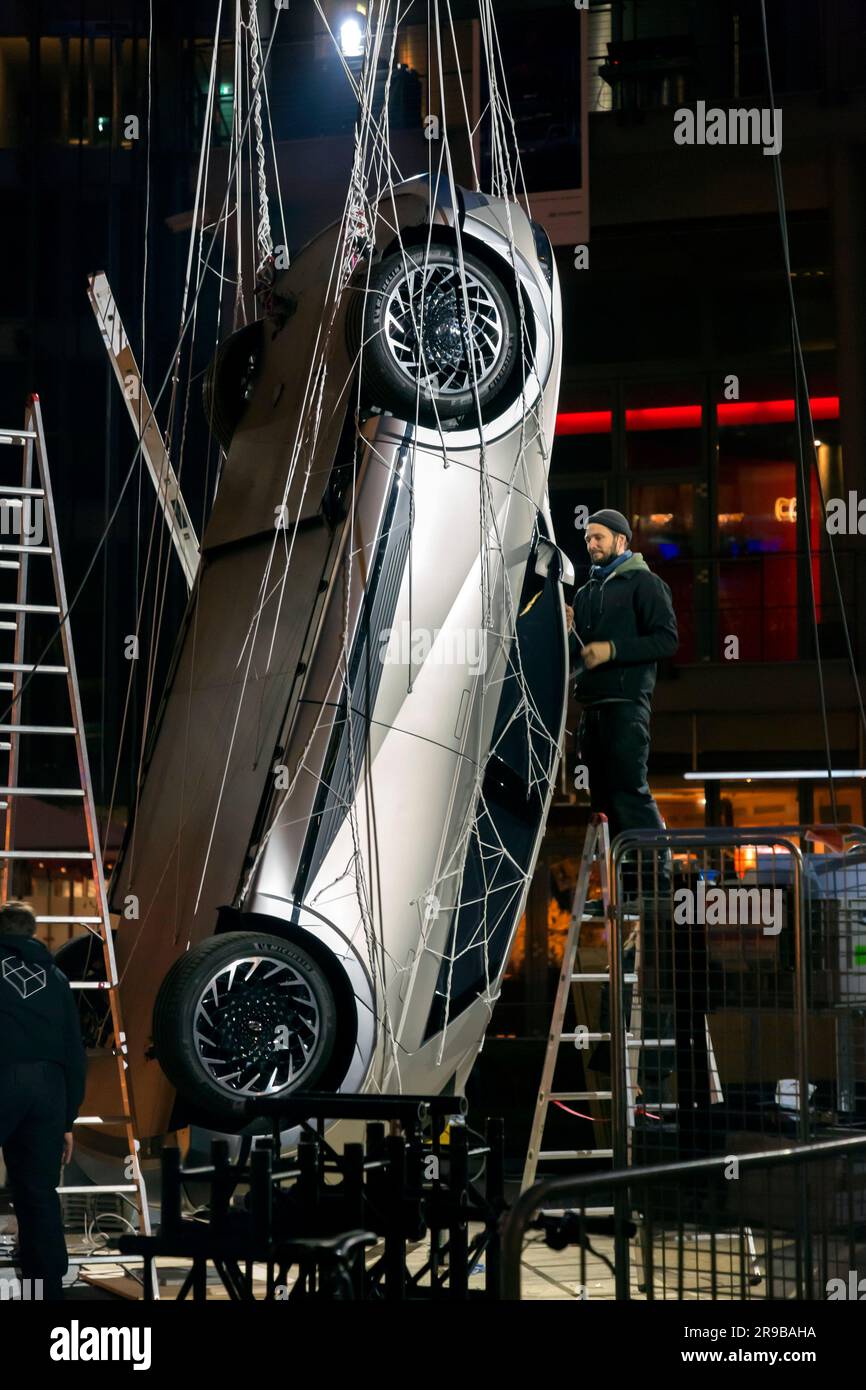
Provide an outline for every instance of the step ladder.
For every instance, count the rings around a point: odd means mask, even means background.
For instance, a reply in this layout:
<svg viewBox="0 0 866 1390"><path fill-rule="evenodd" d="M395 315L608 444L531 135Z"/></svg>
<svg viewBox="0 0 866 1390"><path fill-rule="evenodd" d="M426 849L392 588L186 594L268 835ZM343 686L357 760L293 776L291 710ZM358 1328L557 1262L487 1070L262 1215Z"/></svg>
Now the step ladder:
<svg viewBox="0 0 866 1390"><path fill-rule="evenodd" d="M638 1075L642 1049L676 1049L676 1038L642 1036L641 951L640 916L612 908L610 888L610 844L607 817L594 814L587 829L567 935L521 1187L522 1192L535 1181L538 1163L590 1159L632 1161L632 1141L639 1090ZM593 1030L588 1024L577 1021L574 1031L563 1031L570 991L574 994L575 1012L587 1019L590 1013L588 990L611 985L611 924L615 914L621 925L624 950L634 947L634 969L623 975L623 986L632 986L630 1014L624 1037L625 1063L625 1136L618 1155L609 1142L614 1094L611 1089L589 1089L578 1091L556 1091L552 1089L561 1046L568 1042L585 1051L590 1044L612 1043L612 1032ZM595 1132L607 1133L608 1144L586 1149L545 1149L541 1147L550 1107L574 1101L588 1103ZM582 933L592 927L603 927L606 968L599 970L582 969ZM715 1103L723 1098L708 1022L704 1021L710 1080L710 1099ZM587 912L591 876L597 868L601 892L600 913ZM652 1101L647 1106L654 1111L678 1111L678 1101ZM598 1209L586 1214L610 1214L612 1208Z"/></svg>
<svg viewBox="0 0 866 1390"><path fill-rule="evenodd" d="M522 1182L522 1192L535 1182L538 1163L614 1158L614 1148L608 1144L586 1149L542 1149L542 1143L550 1107L575 1102L589 1103L595 1131L610 1134L610 1106L614 1097L610 1089L556 1091L552 1089L561 1046L568 1042L585 1052L590 1045L611 1041L611 1032L594 1030L586 1023L577 1023L574 1031L563 1031L570 993L574 991L575 1005L586 1018L588 1013L586 987L610 985L610 925L611 903L609 869L610 844L607 817L594 814L587 829L573 901L570 923L566 940ZM580 970L581 935L590 927L604 927L607 968L599 971ZM626 1035L628 1063L627 1098L630 1121L633 1116L639 1036L639 1017L633 1007L631 1029ZM601 915L587 912L592 870L597 869L601 891ZM639 918L629 913L622 917L624 931L633 930ZM613 1208L587 1208L587 1215L608 1215ZM636 985L637 973L625 975L624 984Z"/></svg>
<svg viewBox="0 0 866 1390"><path fill-rule="evenodd" d="M23 430L0 430L0 446L23 448L22 485L0 487L0 513L5 512L0 540L0 569L17 572L16 601L0 601L0 632L14 633L13 660L0 662L0 711L0 751L8 754L7 784L0 788L0 810L5 811L5 831L0 858L0 885L4 901L8 899L14 861L86 861L90 867L99 909L95 915L37 915L37 924L83 925L102 945L105 980L69 982L72 990L105 990L108 996L112 1050L117 1066L121 1113L112 1116L80 1115L75 1123L80 1128L112 1126L124 1130L128 1156L123 1165L125 1181L102 1185L59 1185L60 1199L122 1193L136 1210L141 1234L150 1234L150 1220L128 1077L127 1046L120 1010L117 971L73 646L67 612L67 601L39 397L28 397ZM15 848L16 798L27 797L66 798L82 806L88 848L72 850ZM79 785L74 788L19 786L20 741L31 736L74 740ZM44 677L66 677L71 723L29 724L22 720L22 699L31 683ZM58 627L63 656L62 665L25 661L25 638L29 621L44 620L45 638L37 643L42 648ZM30 565L50 560L55 600L52 604L29 603ZM18 509L42 513L40 544L29 544L20 524L14 543L5 539L10 533L9 518ZM107 1256L70 1255L70 1264L103 1262Z"/></svg>

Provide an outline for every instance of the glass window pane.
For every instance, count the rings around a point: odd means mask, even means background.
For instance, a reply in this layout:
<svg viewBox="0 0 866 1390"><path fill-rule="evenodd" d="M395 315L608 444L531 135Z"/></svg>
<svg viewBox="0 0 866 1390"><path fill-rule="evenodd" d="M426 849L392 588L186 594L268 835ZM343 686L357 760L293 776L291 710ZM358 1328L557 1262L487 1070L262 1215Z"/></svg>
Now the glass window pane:
<svg viewBox="0 0 866 1390"><path fill-rule="evenodd" d="M631 550L641 553L651 568L670 586L680 637L680 648L674 660L679 663L696 661L695 581L694 548L695 505L694 486L689 483L633 483L630 487L630 522L632 529Z"/></svg>
<svg viewBox="0 0 866 1390"><path fill-rule="evenodd" d="M719 577L719 658L725 658L728 638L733 635L739 639L739 659L754 661L794 661L798 654L797 468L792 453L792 427L786 424L720 428L719 433L718 529Z"/></svg>
<svg viewBox="0 0 866 1390"><path fill-rule="evenodd" d="M653 792L666 826L669 830L696 829L705 827L705 814L706 798L702 788L653 788Z"/></svg>
<svg viewBox="0 0 866 1390"><path fill-rule="evenodd" d="M775 783L761 782L722 784L721 791L720 824L737 827L746 826L775 826L799 824L799 799L796 785L782 782Z"/></svg>
<svg viewBox="0 0 866 1390"><path fill-rule="evenodd" d="M840 824L863 825L863 788L860 782L843 783L838 781L834 788L836 804L836 816ZM830 824L834 822L829 792L826 782L816 783L814 798L814 821L820 824Z"/></svg>

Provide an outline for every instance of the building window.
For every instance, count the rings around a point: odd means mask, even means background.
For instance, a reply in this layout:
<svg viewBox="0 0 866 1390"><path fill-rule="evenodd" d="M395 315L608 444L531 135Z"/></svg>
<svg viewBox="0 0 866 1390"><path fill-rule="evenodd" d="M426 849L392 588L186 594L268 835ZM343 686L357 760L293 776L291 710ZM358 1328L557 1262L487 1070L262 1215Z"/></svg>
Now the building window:
<svg viewBox="0 0 866 1390"><path fill-rule="evenodd" d="M844 611L854 641L859 557L851 540L844 535L835 539L834 552L842 590L842 606L836 593L835 572L821 506L821 489L826 499L843 495L841 457L838 441L838 418L814 419L818 477L811 458L807 457L809 517L800 516L800 468L795 453L793 422L720 426L718 449L717 571L719 622L717 659L727 658L729 637L739 638L739 660L785 662L814 656L813 599L822 657L845 655ZM818 415L839 412L834 397L815 397L812 404ZM758 403L782 407L785 402Z"/></svg>
<svg viewBox="0 0 866 1390"><path fill-rule="evenodd" d="M771 783L762 780L755 782L722 783L720 790L720 806L719 823L723 826L739 827L750 826L777 827L782 826L797 826L800 821L800 812L797 785L783 782Z"/></svg>
<svg viewBox="0 0 866 1390"><path fill-rule="evenodd" d="M752 427L742 430L720 430L718 494L718 554L719 660L728 655L732 635L739 639L738 658L750 661L793 661L798 656L797 605L798 584L797 537L797 472L784 437L791 431Z"/></svg>
<svg viewBox="0 0 866 1390"><path fill-rule="evenodd" d="M519 150L523 178L528 194L578 188L581 184L581 54L579 20L572 7L532 5L531 14L503 12L497 15L497 49L501 66L507 77L511 133L507 128L498 135L509 151ZM490 120L481 121L481 186L490 187L493 166ZM486 110L490 97L486 68L481 64L481 110Z"/></svg>
<svg viewBox="0 0 866 1390"><path fill-rule="evenodd" d="M836 804L836 817L834 817L827 782L816 783L814 793L814 821L818 824L832 824L836 818L840 825L863 826L863 782L846 783L839 781L833 786Z"/></svg>
<svg viewBox="0 0 866 1390"><path fill-rule="evenodd" d="M696 661L695 568L694 559L695 507L695 488L692 483L676 482L631 483L630 490L630 522L633 531L631 550L641 553L651 567L670 587L677 620L680 642L676 659L679 663Z"/></svg>
<svg viewBox="0 0 866 1390"><path fill-rule="evenodd" d="M15 147L21 143L27 127L30 98L29 44L24 37L2 37L0 41L0 89L2 96L0 103L0 147L6 148Z"/></svg>
<svg viewBox="0 0 866 1390"><path fill-rule="evenodd" d="M653 786L653 793L667 829L672 830L704 829L706 822L706 797L703 790L698 788L667 788Z"/></svg>

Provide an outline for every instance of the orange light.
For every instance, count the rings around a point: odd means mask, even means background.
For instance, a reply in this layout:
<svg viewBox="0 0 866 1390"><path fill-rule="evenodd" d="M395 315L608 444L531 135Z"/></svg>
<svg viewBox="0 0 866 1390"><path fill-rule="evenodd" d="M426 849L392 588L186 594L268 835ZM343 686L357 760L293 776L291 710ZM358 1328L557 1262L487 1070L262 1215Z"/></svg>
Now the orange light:
<svg viewBox="0 0 866 1390"><path fill-rule="evenodd" d="M797 512L797 501L796 497L786 498L780 497L776 499L774 507L774 515L776 520L792 523L796 522Z"/></svg>
<svg viewBox="0 0 866 1390"><path fill-rule="evenodd" d="M756 869L757 865L757 848L753 845L745 845L734 848L734 867L738 878L742 879L748 871Z"/></svg>

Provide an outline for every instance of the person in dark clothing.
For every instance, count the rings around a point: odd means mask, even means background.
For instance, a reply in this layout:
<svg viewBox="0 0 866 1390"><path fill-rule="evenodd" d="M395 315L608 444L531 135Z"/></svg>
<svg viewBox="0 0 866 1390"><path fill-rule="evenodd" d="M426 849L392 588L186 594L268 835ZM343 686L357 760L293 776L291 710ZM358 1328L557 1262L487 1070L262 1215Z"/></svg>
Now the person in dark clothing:
<svg viewBox="0 0 866 1390"><path fill-rule="evenodd" d="M80 1033L78 1013L65 975L56 967L48 947L34 938L36 919L27 904L9 901L0 910L0 1141L18 1225L21 1277L42 1282L42 1298L62 1299L62 1279L68 1268L60 1200L56 1191L61 1165L71 1161L73 1149L73 1125L85 1094L86 1056Z"/></svg>
<svg viewBox="0 0 866 1390"><path fill-rule="evenodd" d="M589 517L584 538L592 564L588 582L576 593L573 608L568 608L569 643L574 695L583 707L577 740L578 758L587 768L592 810L607 815L611 841L624 829L663 828L664 824L647 782L651 703L658 660L674 655L678 646L678 631L669 587L651 571L642 556L628 548L632 533L626 518L618 511L606 508ZM624 861L624 881L627 893L637 890L634 854ZM660 856L660 889L669 886L668 855ZM653 889L649 855L644 873L646 891Z"/></svg>
<svg viewBox="0 0 866 1390"><path fill-rule="evenodd" d="M577 738L578 759L587 769L592 810L607 815L611 840L624 830L665 828L647 781L651 706L658 660L672 656L678 648L678 631L669 587L649 569L642 556L628 549L632 533L627 518L614 509L604 509L589 516L584 537L592 566L587 583L576 593L573 608L567 611L570 657L574 694L583 707ZM671 858L668 849L643 855L630 850L623 860L622 885L627 907L639 908L639 898L662 907L671 887ZM650 971L666 929L655 910L641 912L643 968ZM648 1077L646 1058L641 1061L640 1085L660 1084L662 1063L671 1060L660 1052L653 1054ZM693 1008L676 1032L683 1035L682 1082L698 1015ZM593 1069L610 1072L610 1044L598 1043L587 1064ZM655 1015L652 1023L645 1003L643 1024L663 1037L670 1033L668 1014ZM609 1029L609 990L603 986L599 1029ZM635 950L633 943L622 955L625 973L634 970ZM630 1019L632 988L628 985L624 994L626 1020Z"/></svg>

